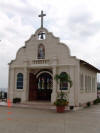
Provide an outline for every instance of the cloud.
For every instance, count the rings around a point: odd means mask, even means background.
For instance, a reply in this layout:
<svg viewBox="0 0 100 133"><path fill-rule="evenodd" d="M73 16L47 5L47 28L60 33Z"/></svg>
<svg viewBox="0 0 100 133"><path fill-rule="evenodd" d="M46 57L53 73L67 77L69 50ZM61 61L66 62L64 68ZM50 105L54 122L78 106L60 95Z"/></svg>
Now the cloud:
<svg viewBox="0 0 100 133"><path fill-rule="evenodd" d="M71 38L76 39L76 40L87 41L88 38L94 36L100 32L100 27L99 29L100 25L100 21L94 21L93 18L92 14L90 12L86 11L82 12L84 11L80 12L82 11L74 11L74 13L70 14L70 15L67 21L67 27Z"/></svg>
<svg viewBox="0 0 100 133"><path fill-rule="evenodd" d="M64 0L59 1L55 0L31 0L33 1L27 0L7 0L3 1L0 1L0 40L2 40L0 43L0 62L3 62L0 66L0 75L4 75L0 77L0 87L7 87L8 85L8 62L15 58L17 50L22 46L23 46L25 41L34 33L36 29L40 27L40 20L37 15L41 13L40 12L42 9L48 15L45 17L45 21L44 24L46 28L56 36L60 37L61 41L66 43L70 48L71 50L71 54L85 60L99 68L100 64L99 58L100 58L99 52L100 46L99 47L100 41L99 33L100 31L100 16L99 18L100 7L99 9L100 2L91 0L91 2L88 0L72 0L68 1Z"/></svg>

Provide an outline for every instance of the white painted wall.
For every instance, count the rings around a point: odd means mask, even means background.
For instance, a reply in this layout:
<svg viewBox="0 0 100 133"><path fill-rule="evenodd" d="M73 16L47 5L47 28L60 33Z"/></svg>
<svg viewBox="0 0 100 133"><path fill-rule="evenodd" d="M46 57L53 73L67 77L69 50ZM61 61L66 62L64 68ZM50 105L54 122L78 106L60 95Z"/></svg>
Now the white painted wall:
<svg viewBox="0 0 100 133"><path fill-rule="evenodd" d="M81 64L80 67L80 74L81 72L84 76L85 78L85 75L92 77L90 78L95 77L95 86L94 90L90 89L92 90L86 91L85 85L85 81L84 80L83 90L80 90L79 95L79 103L81 103L81 104L89 102L95 100L97 97L97 73L89 68L90 67L86 67L86 66ZM92 83L91 84L92 86Z"/></svg>
<svg viewBox="0 0 100 133"><path fill-rule="evenodd" d="M29 77L28 77L30 69L39 71L38 70L47 68L51 69L53 73L53 77L55 76L54 74L56 73L67 72L71 77L73 84L73 86L67 91L64 92L68 93L69 101L69 105L78 106L79 106L79 103L84 103L88 101L93 100L96 98L96 91L93 93L84 93L80 91L80 72L86 73L87 74L88 73L95 76L96 78L96 72L92 71L89 71L88 68L81 66L79 60L74 57L73 58L70 54L69 48L65 44L61 43L60 42L59 38L54 37L53 34L44 29L43 30L46 34L46 39L44 40L39 40L37 39L38 33L42 30L41 28L37 30L35 34L31 36L31 38L27 41L25 43L25 47L20 48L17 53L16 55L16 59L10 63L9 68L10 68L9 73L9 81L8 96L11 100L15 97L19 97L22 99L22 103L23 102L28 100L29 86ZM37 59L38 51L38 47L41 42L45 47L45 59L50 61L46 64L34 64L33 61ZM18 72L22 72L24 76L24 86L23 90L17 90L16 87L16 76ZM59 87L57 85L55 80L53 83L53 90L51 102L53 103L56 98L55 87L57 88L57 91L59 91Z"/></svg>

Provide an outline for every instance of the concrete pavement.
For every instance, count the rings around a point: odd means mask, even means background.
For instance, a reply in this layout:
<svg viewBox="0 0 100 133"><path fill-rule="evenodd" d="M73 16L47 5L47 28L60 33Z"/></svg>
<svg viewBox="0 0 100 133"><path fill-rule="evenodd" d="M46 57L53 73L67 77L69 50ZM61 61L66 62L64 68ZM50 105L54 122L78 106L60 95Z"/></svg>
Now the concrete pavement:
<svg viewBox="0 0 100 133"><path fill-rule="evenodd" d="M100 133L100 105L96 105L94 106L89 107L91 108L86 108L82 110L69 112L66 112L62 114L58 114L55 110L43 110L35 109L21 108L17 108L13 107L13 108L4 107L0 107L0 133Z"/></svg>

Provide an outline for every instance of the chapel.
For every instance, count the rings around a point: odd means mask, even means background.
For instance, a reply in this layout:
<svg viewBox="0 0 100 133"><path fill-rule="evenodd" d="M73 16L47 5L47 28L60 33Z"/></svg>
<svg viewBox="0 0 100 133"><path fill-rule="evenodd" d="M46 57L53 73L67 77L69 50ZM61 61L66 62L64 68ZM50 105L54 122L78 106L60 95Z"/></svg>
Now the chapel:
<svg viewBox="0 0 100 133"><path fill-rule="evenodd" d="M34 101L48 101L52 103L56 100L57 95L61 90L66 93L67 93L70 107L71 106L79 106L92 101L97 98L97 75L100 71L100 70L83 60L78 59L74 56L71 56L69 48L66 44L62 43L58 37L56 37L43 26L43 17L47 15L42 12L41 10L41 14L39 16L41 19L41 24L40 28L36 30L36 32L28 39L30 40L25 41L25 46L20 48L16 54L16 58L9 63L9 80L8 93L8 97L12 102L14 98L21 98L21 102ZM61 88L60 86L59 86L54 78L56 74L66 74L66 73L70 75L73 84L71 88L70 87L68 83L64 83Z"/></svg>

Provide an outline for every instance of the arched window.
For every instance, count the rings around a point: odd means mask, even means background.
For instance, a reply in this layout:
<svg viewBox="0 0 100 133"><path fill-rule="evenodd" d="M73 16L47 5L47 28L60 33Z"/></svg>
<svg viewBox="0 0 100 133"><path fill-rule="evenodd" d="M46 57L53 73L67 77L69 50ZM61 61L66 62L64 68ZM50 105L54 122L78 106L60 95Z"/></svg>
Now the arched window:
<svg viewBox="0 0 100 133"><path fill-rule="evenodd" d="M43 44L40 44L38 48L38 59L44 59L45 57L45 48Z"/></svg>
<svg viewBox="0 0 100 133"><path fill-rule="evenodd" d="M23 74L22 73L18 73L17 76L17 89L23 89Z"/></svg>
<svg viewBox="0 0 100 133"><path fill-rule="evenodd" d="M63 80L60 81L60 90L68 90L68 83L65 79L66 76L67 78L67 73L66 72L62 72L60 75L60 76Z"/></svg>

